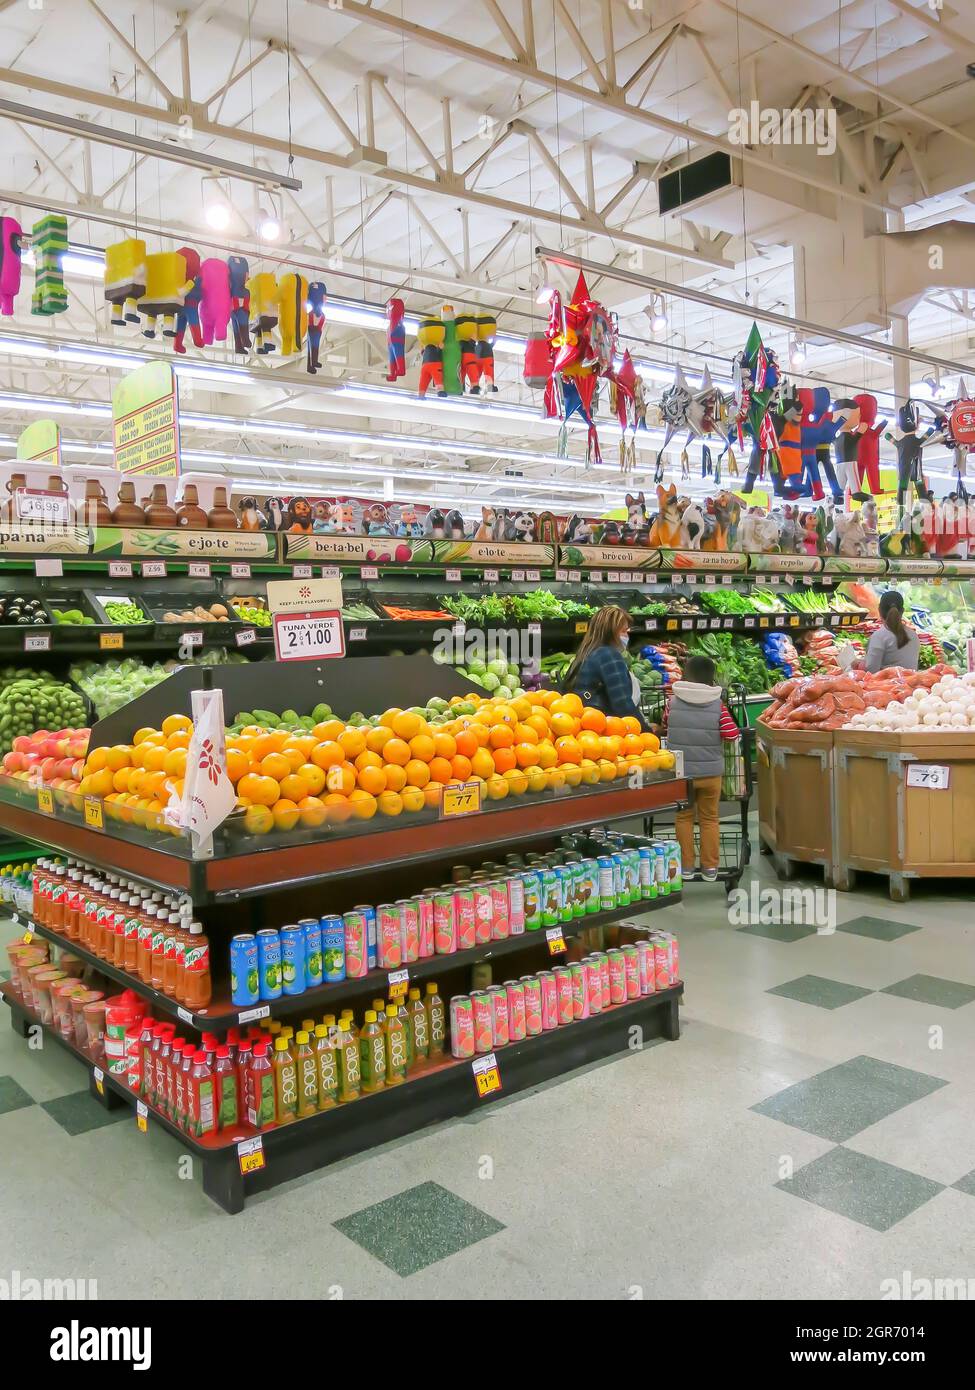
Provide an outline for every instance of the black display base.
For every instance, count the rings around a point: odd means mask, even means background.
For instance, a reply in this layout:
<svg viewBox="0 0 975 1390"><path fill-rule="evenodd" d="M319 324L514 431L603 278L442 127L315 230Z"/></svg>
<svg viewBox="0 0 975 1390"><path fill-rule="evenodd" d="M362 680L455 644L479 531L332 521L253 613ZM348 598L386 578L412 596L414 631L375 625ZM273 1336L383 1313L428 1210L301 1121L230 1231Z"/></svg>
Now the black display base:
<svg viewBox="0 0 975 1390"><path fill-rule="evenodd" d="M196 1142L150 1106L148 1122L165 1128L202 1163L204 1193L230 1215L243 1211L245 1198L412 1132L492 1103L606 1056L639 1050L649 1038L678 1039L680 1031L678 1007L684 984L610 1008L604 1012L499 1049L496 1054L502 1089L483 1098L478 1097L471 1061L447 1059L413 1075L404 1085L363 1096L358 1100L261 1133L265 1167L243 1176L235 1142L213 1147ZM109 1109L128 1102L134 1109L139 1097L106 1072L101 1079L101 1091L93 1070L90 1074L92 1095ZM6 984L0 990L10 1010L13 1029L25 1038L37 1022ZM44 1031L90 1067L90 1061L53 1029Z"/></svg>

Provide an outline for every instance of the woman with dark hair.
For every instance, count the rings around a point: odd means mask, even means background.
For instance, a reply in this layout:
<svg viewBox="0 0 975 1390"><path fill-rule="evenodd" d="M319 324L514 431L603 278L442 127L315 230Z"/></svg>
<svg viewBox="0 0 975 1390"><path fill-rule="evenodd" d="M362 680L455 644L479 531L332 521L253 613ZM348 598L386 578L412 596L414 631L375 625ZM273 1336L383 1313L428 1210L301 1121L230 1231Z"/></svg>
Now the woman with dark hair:
<svg viewBox="0 0 975 1390"><path fill-rule="evenodd" d="M604 606L591 619L578 652L567 672L563 685L566 692L576 692L585 704L617 717L631 716L637 718L645 731L649 728L637 704L638 689L622 654L629 641L630 616L625 610L617 606Z"/></svg>
<svg viewBox="0 0 975 1390"><path fill-rule="evenodd" d="M900 667L910 670L917 670L919 659L919 640L916 632L903 622L904 600L900 592L888 589L882 596L879 605L880 626L870 637L862 669L872 673L891 667Z"/></svg>

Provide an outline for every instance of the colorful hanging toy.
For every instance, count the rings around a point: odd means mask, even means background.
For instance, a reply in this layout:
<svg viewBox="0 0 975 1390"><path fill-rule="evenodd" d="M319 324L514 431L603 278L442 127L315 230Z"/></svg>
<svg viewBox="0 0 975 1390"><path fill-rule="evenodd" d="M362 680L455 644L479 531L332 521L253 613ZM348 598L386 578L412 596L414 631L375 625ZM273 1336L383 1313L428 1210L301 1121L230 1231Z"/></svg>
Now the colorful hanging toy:
<svg viewBox="0 0 975 1390"><path fill-rule="evenodd" d="M686 431L685 447L682 456L682 467L690 439L697 437L702 438L715 431L721 414L721 392L713 385L708 366L704 368L700 389L692 391L679 364L675 367L674 383L662 393L659 407L665 430L665 441L656 458L655 480L662 483L664 470L664 453L674 436Z"/></svg>
<svg viewBox="0 0 975 1390"><path fill-rule="evenodd" d="M314 375L321 367L320 350L325 321L325 303L327 294L326 285L318 281L309 283L308 294L307 361L307 372Z"/></svg>
<svg viewBox="0 0 975 1390"><path fill-rule="evenodd" d="M162 336L174 338L176 333L175 321L178 311L182 308L184 287L187 281L187 267L183 256L178 252L163 252L148 255L145 260L145 290L138 302L138 309L146 319L142 335L153 340L156 336L157 319L161 316L163 320ZM206 294L206 283L204 277L204 302ZM208 341L204 326L204 342Z"/></svg>
<svg viewBox="0 0 975 1390"><path fill-rule="evenodd" d="M112 305L111 320L112 326L120 327L128 323L136 324L140 321L139 302L146 292L147 270L147 259L145 241L135 238L129 238L108 246L105 252L104 283L104 299Z"/></svg>
<svg viewBox="0 0 975 1390"><path fill-rule="evenodd" d="M386 306L386 325L388 360L387 381L392 382L404 376L406 372L405 357L405 348L406 330L404 321L405 309L404 301L399 298L390 298Z"/></svg>
<svg viewBox="0 0 975 1390"><path fill-rule="evenodd" d="M67 219L63 215L49 214L34 224L31 238L35 258L34 287L32 298L32 314L49 316L66 311L69 302L63 276L63 259L68 249Z"/></svg>
<svg viewBox="0 0 975 1390"><path fill-rule="evenodd" d="M445 326L442 320L436 317L427 317L420 321L417 333L417 344L421 353L421 367L418 388L418 393L421 397L425 395L429 387L433 386L438 396L446 396L444 381L444 356Z"/></svg>
<svg viewBox="0 0 975 1390"><path fill-rule="evenodd" d="M593 412L593 402L599 376L612 377L616 340L615 325L607 310L591 297L584 274L580 271L570 303L565 306L557 290L551 293L551 311L547 335L553 354L552 373L546 386L545 409L549 417L559 416L562 420L557 450L559 457L568 457L568 420L577 412L588 426L586 466L602 461Z"/></svg>
<svg viewBox="0 0 975 1390"><path fill-rule="evenodd" d="M243 355L248 354L252 346L249 328L250 302L248 286L249 278L249 267L246 258L238 255L229 256L227 263L230 283L231 306L230 319L235 352Z"/></svg>
<svg viewBox="0 0 975 1390"><path fill-rule="evenodd" d="M12 316L14 301L20 289L22 255L25 238L20 225L13 217L0 217L0 313L4 316Z"/></svg>
<svg viewBox="0 0 975 1390"><path fill-rule="evenodd" d="M757 479L764 474L766 462L778 477L778 440L770 412L776 408L782 381L782 377L776 354L764 346L757 324L753 322L744 349L734 360L733 371L734 384L732 429L727 438L737 437L739 449L744 449L746 434L752 442L743 491L751 492Z"/></svg>
<svg viewBox="0 0 975 1390"><path fill-rule="evenodd" d="M498 389L495 383L494 343L497 330L497 325L494 316L489 314L483 314L476 317L477 340L476 349L479 372L478 384L472 388L472 394L497 393Z"/></svg>
<svg viewBox="0 0 975 1390"><path fill-rule="evenodd" d="M184 355L186 351L185 342L185 335L188 328L194 347L203 348L203 342L199 312L202 295L201 264L198 252L192 248L184 246L178 249L185 262L187 278L183 288L183 303L176 316L176 332L172 349L178 354Z"/></svg>
<svg viewBox="0 0 975 1390"><path fill-rule="evenodd" d="M272 333L278 324L279 312L279 292L276 277L272 272L260 272L249 279L247 286L250 300L251 328L257 355L266 355L274 351L276 346Z"/></svg>
<svg viewBox="0 0 975 1390"><path fill-rule="evenodd" d="M288 272L278 282L279 323L282 355L293 356L303 350L307 323L308 281L299 274Z"/></svg>

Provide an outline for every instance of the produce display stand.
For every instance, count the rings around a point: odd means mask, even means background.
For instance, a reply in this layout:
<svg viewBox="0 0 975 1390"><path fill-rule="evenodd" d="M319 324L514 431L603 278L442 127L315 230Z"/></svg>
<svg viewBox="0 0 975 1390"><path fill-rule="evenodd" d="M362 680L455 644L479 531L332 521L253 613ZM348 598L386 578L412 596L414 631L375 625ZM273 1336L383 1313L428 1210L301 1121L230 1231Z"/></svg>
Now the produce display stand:
<svg viewBox="0 0 975 1390"><path fill-rule="evenodd" d="M833 788L832 784L833 738L832 732L784 730L773 729L759 720L755 730L760 839L763 849L771 854L780 879L792 879L799 863L822 865L827 884L833 881L835 858L833 835Z"/></svg>

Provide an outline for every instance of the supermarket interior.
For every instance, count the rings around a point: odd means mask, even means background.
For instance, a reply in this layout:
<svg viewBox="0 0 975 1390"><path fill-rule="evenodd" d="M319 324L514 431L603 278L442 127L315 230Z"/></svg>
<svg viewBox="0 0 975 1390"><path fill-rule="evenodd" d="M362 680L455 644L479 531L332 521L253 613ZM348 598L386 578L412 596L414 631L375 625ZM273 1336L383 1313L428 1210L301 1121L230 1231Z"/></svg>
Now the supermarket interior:
<svg viewBox="0 0 975 1390"><path fill-rule="evenodd" d="M805 0L788 12L766 0L474 0L127 0L0 0L0 1002L0 1298L34 1302L290 1299L343 1300L689 1300L845 1304L975 1298L975 926L975 506L966 489L975 443L975 12L914 0Z"/></svg>

